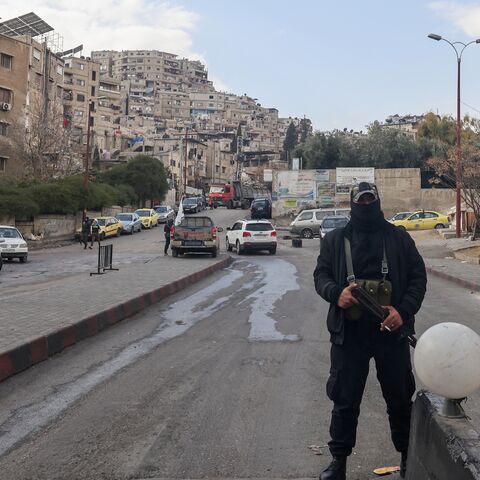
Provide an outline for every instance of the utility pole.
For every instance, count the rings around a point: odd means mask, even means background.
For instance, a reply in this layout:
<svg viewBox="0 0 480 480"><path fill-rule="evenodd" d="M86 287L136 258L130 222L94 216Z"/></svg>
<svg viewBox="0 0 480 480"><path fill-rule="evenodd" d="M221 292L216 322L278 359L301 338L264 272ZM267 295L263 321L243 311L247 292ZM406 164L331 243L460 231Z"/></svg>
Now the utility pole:
<svg viewBox="0 0 480 480"><path fill-rule="evenodd" d="M187 152L188 146L188 127L186 127L185 136L185 143L184 162L184 196L186 196L187 178L187 162L188 156Z"/></svg>
<svg viewBox="0 0 480 480"><path fill-rule="evenodd" d="M91 114L93 103L89 101L88 105L87 120L87 136L85 157L84 180L84 203L83 220L85 220L87 209L87 191L89 180L89 174L90 152L90 136L92 119Z"/></svg>

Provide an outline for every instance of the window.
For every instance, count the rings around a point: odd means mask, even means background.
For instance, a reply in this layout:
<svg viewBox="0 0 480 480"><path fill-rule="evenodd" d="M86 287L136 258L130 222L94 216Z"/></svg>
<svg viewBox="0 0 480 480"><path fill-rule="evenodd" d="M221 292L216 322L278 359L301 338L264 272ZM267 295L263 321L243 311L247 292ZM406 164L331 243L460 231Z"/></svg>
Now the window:
<svg viewBox="0 0 480 480"><path fill-rule="evenodd" d="M12 68L12 63L13 57L7 54L2 54L4 53L0 54L0 65L5 68L10 69Z"/></svg>
<svg viewBox="0 0 480 480"><path fill-rule="evenodd" d="M77 82L77 85L81 86L85 86L85 80L81 79L77 79L76 84Z"/></svg>
<svg viewBox="0 0 480 480"><path fill-rule="evenodd" d="M0 136L7 136L8 134L8 123L4 122L0 122Z"/></svg>
<svg viewBox="0 0 480 480"><path fill-rule="evenodd" d="M63 66L59 65L57 65L56 69L56 73L61 76L63 75L64 71Z"/></svg>
<svg viewBox="0 0 480 480"><path fill-rule="evenodd" d="M74 116L77 117L83 117L83 113L84 113L83 111L75 110L74 112Z"/></svg>
<svg viewBox="0 0 480 480"><path fill-rule="evenodd" d="M95 95L95 88L93 85L91 88L91 96L94 97Z"/></svg>
<svg viewBox="0 0 480 480"><path fill-rule="evenodd" d="M77 94L77 101L82 102L86 101L85 100L85 96L81 94Z"/></svg>
<svg viewBox="0 0 480 480"><path fill-rule="evenodd" d="M172 159L171 161L170 159L170 165L174 167L176 166L176 161Z"/></svg>
<svg viewBox="0 0 480 480"><path fill-rule="evenodd" d="M12 91L4 88L0 88L0 102L11 103L12 97Z"/></svg>
<svg viewBox="0 0 480 480"><path fill-rule="evenodd" d="M424 218L436 218L439 216L436 213L432 212L424 212Z"/></svg>
<svg viewBox="0 0 480 480"><path fill-rule="evenodd" d="M97 73L96 71L92 71L92 81L95 81L96 79Z"/></svg>
<svg viewBox="0 0 480 480"><path fill-rule="evenodd" d="M6 170L6 166L8 158L6 157L0 157L0 172L5 172Z"/></svg>
<svg viewBox="0 0 480 480"><path fill-rule="evenodd" d="M35 48L33 50L33 58L38 61L40 61L41 57L41 51Z"/></svg>
<svg viewBox="0 0 480 480"><path fill-rule="evenodd" d="M303 212L299 218L299 220L309 220L313 219L313 212Z"/></svg>
<svg viewBox="0 0 480 480"><path fill-rule="evenodd" d="M81 70L84 70L85 68L85 64L78 64L78 68Z"/></svg>

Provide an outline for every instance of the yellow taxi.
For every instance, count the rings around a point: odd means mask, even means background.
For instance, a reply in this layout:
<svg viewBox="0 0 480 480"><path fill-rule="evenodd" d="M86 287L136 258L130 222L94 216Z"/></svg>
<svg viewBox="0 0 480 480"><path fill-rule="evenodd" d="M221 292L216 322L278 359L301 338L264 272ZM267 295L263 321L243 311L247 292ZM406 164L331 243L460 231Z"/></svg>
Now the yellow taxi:
<svg viewBox="0 0 480 480"><path fill-rule="evenodd" d="M423 210L414 212L402 219L394 220L391 221L394 225L405 230L420 230L444 228L448 228L450 225L450 220L448 216L434 211L427 211Z"/></svg>
<svg viewBox="0 0 480 480"><path fill-rule="evenodd" d="M159 215L154 209L145 208L141 209L138 209L134 212L139 215L142 224L142 228L147 229L158 226Z"/></svg>
<svg viewBox="0 0 480 480"><path fill-rule="evenodd" d="M100 241L104 239L111 236L120 236L124 226L122 222L115 217L97 217L96 219L92 219L92 221L97 220L99 227L98 232ZM81 228L77 229L75 237L77 240L81 240L82 230ZM88 236L89 242L91 238L91 232Z"/></svg>
<svg viewBox="0 0 480 480"><path fill-rule="evenodd" d="M95 220L97 220L99 227L99 236L101 240L107 237L114 236L120 236L123 229L123 225L121 221L120 221L115 217L99 217Z"/></svg>

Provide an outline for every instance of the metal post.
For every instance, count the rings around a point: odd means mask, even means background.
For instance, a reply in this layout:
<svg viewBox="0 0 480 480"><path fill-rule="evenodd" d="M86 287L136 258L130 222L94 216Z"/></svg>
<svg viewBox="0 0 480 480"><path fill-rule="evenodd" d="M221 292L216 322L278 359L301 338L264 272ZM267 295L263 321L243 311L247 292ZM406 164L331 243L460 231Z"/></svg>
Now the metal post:
<svg viewBox="0 0 480 480"><path fill-rule="evenodd" d="M91 120L90 113L91 103L88 104L87 125L87 137L85 157L84 180L84 205L83 220L85 220L87 209L87 191L89 179L89 173L90 151L90 134Z"/></svg>
<svg viewBox="0 0 480 480"><path fill-rule="evenodd" d="M187 126L185 133L185 143L184 162L184 196L186 196L187 178L187 161L188 155L187 157L188 141L188 128Z"/></svg>
<svg viewBox="0 0 480 480"><path fill-rule="evenodd" d="M460 94L461 62L461 56L459 56L457 60L457 113L456 144L456 219L456 238L461 238L461 224L462 220L461 207L461 189L462 183L461 160L461 131Z"/></svg>

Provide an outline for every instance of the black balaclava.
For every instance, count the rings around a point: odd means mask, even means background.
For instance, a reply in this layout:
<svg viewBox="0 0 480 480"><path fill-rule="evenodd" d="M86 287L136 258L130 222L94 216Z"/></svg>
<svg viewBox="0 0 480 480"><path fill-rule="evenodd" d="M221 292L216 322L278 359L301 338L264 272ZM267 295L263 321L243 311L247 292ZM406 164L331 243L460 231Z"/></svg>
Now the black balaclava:
<svg viewBox="0 0 480 480"><path fill-rule="evenodd" d="M354 229L363 232L373 232L381 229L385 221L380 202L377 189L375 185L365 182L361 182L356 189L352 191L350 203L351 209L351 223ZM376 198L372 203L366 204L360 204L356 202L362 194L371 194Z"/></svg>

